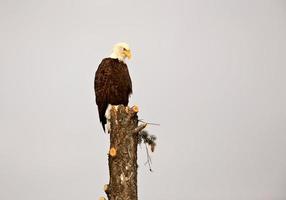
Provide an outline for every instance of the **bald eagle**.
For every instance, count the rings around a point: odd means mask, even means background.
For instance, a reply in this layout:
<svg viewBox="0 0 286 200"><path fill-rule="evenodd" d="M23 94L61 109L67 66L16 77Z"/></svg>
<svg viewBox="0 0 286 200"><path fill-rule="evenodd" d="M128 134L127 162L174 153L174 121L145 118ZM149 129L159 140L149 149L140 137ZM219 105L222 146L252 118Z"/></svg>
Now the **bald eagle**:
<svg viewBox="0 0 286 200"><path fill-rule="evenodd" d="M129 101L129 97L132 92L132 84L128 69L125 60L126 58L131 59L131 52L130 48L128 44L122 42L114 45L112 54L108 58L104 58L100 64L95 74L94 86L96 103L98 107L99 117L101 123L105 132L105 126L107 122L107 117L109 110L109 105L117 105L122 104L127 107Z"/></svg>

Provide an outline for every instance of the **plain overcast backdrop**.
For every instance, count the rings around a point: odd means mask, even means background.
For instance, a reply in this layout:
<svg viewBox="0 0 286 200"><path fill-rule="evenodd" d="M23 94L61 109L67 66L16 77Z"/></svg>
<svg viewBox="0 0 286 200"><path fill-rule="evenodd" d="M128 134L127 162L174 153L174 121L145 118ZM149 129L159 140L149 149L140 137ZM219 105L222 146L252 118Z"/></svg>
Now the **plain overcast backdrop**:
<svg viewBox="0 0 286 200"><path fill-rule="evenodd" d="M0 0L0 200L93 200L105 195L102 187L109 181L107 158L109 136L102 132L94 99L93 82L95 70L103 58L109 56L113 45L121 40L129 43L134 55L132 61L127 61L133 81L134 92L129 103L140 105L140 119L161 124L161 126L148 126L149 132L158 136L158 147L152 156L154 173L149 172L145 165L146 155L143 148L139 150L139 197L143 200L186 200L286 200L286 9L285 1L264 0L243 1L195 1L185 0L137 1L52 0L48 1L28 0Z"/></svg>

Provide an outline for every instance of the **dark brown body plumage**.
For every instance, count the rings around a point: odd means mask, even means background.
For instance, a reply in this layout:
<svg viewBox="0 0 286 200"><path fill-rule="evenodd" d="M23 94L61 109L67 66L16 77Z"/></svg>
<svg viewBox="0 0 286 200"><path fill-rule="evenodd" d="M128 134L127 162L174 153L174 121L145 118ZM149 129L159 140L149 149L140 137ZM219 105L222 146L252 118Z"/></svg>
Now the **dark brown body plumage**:
<svg viewBox="0 0 286 200"><path fill-rule="evenodd" d="M127 107L129 101L129 97L132 92L132 84L131 80L127 66L124 62L117 60L119 59L107 58L103 59L98 68L95 75L94 86L96 102L98 109L100 121L102 124L104 131L105 129L106 120L105 113L107 108L109 104L113 105L117 105L122 104Z"/></svg>

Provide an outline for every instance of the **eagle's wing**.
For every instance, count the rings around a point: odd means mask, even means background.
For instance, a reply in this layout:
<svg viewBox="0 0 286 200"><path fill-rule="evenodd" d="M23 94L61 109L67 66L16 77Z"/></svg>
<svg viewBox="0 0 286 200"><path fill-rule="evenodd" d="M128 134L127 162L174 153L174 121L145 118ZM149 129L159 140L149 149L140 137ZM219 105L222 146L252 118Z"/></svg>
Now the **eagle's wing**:
<svg viewBox="0 0 286 200"><path fill-rule="evenodd" d="M108 59L103 59L98 68L95 75L94 86L95 93L96 103L98 106L99 117L102 124L104 131L105 129L106 120L105 116L105 112L107 108L108 104L108 95L110 84L110 77L112 73L112 65Z"/></svg>

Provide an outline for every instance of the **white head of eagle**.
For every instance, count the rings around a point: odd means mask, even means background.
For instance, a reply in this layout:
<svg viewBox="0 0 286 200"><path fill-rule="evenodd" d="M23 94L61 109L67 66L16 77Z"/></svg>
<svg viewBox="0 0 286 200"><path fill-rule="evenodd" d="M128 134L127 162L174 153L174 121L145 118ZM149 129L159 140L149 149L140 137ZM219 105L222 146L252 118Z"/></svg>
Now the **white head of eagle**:
<svg viewBox="0 0 286 200"><path fill-rule="evenodd" d="M105 125L108 119L107 119L105 114L107 109L109 105L118 105L123 104L121 105L127 106L129 101L129 97L132 92L132 84L128 69L126 63L124 62L126 58L131 59L131 52L130 48L128 44L123 42L121 42L114 45L112 54L108 57L103 59L98 67L95 75L94 86L96 103L98 107L99 117L101 123L104 130L105 130Z"/></svg>
<svg viewBox="0 0 286 200"><path fill-rule="evenodd" d="M121 43L118 43L114 45L112 55L111 53L110 58L119 59L120 61L124 61L126 57L129 59L131 59L131 52L130 48L128 44L123 42L119 42Z"/></svg>

